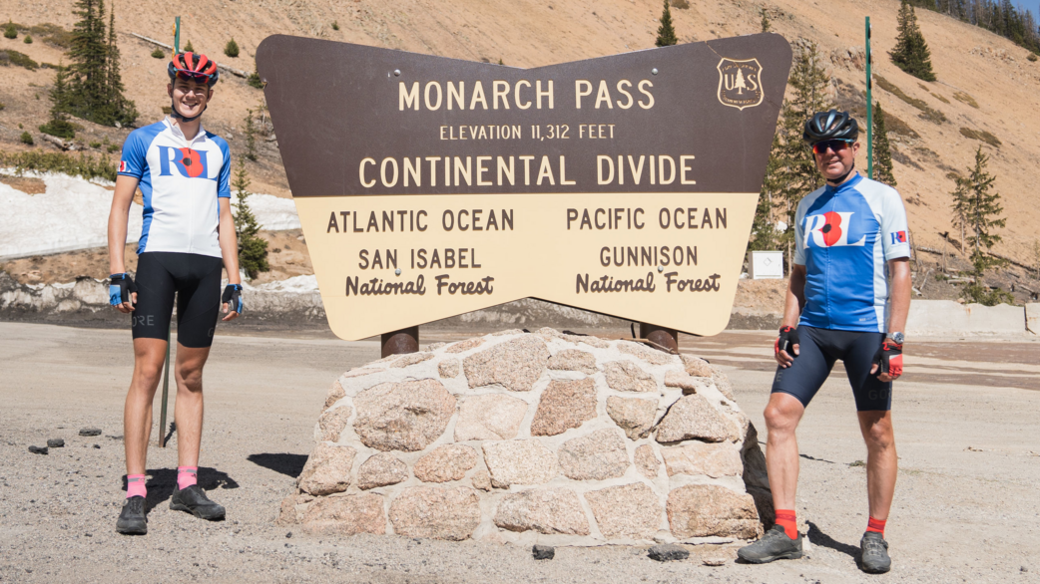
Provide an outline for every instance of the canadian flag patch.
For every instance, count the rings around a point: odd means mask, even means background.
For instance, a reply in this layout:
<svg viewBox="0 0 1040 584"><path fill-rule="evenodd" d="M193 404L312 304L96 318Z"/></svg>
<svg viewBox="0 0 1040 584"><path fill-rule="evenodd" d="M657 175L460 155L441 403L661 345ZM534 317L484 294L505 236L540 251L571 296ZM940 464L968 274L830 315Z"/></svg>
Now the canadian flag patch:
<svg viewBox="0 0 1040 584"><path fill-rule="evenodd" d="M122 173L126 171L126 162L121 160L119 164L118 172Z"/></svg>

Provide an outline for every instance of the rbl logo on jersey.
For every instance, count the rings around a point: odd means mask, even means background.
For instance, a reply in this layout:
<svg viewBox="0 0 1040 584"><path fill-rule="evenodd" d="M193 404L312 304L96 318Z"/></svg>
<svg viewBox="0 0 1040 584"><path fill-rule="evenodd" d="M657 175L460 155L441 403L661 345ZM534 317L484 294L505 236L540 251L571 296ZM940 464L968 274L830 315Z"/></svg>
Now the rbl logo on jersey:
<svg viewBox="0 0 1040 584"><path fill-rule="evenodd" d="M176 148L165 146L158 146L160 157L160 176L172 176L171 162L181 176L188 178L209 178L207 159L208 151L197 151L190 148Z"/></svg>
<svg viewBox="0 0 1040 584"><path fill-rule="evenodd" d="M126 172L127 167L126 162L126 161L121 160L119 165L118 172L121 173Z"/></svg>
<svg viewBox="0 0 1040 584"><path fill-rule="evenodd" d="M854 212L839 212L831 211L822 214L810 215L805 218L805 228L804 245L808 248L810 240L817 247L854 246L865 246L866 235L862 236L858 241L850 243L848 239L850 226Z"/></svg>
<svg viewBox="0 0 1040 584"><path fill-rule="evenodd" d="M891 238L891 243L893 244L904 243L908 242L907 241L906 231L898 231L890 234Z"/></svg>

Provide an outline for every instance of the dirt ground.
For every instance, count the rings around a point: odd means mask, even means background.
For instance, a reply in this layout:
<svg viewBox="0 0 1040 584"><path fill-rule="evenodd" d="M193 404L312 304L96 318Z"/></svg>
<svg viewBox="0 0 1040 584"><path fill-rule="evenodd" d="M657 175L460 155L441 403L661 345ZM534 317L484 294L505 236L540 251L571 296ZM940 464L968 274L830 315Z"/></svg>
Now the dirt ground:
<svg viewBox="0 0 1040 584"><path fill-rule="evenodd" d="M149 535L129 538L113 532L123 494L122 404L133 364L128 332L0 322L0 545L0 582L104 582L119 581L467 583L528 582L752 582L756 583L937 582L1038 582L1040 453L1035 431L1040 423L1040 342L1020 338L909 344L906 379L897 385L894 401L900 468L895 504L887 532L895 568L889 575L868 577L858 571L853 560L866 519L864 450L844 375L837 370L810 407L799 433L803 457L797 512L809 521L811 548L807 558L759 566L733 563L711 568L699 561L706 549L693 549L690 560L663 564L647 559L645 547L559 548L553 561L534 561L528 548L471 542L454 543L392 536L318 537L274 525L281 499L290 492L312 446L313 427L330 383L340 372L378 357L378 343L305 338L219 336L206 371L207 413L199 478L212 497L228 507L228 520L210 524L168 509L176 462L175 438L165 450L153 444L149 454ZM771 379L770 333L730 332L709 339L681 338L681 348L723 366L732 379L738 401L759 429ZM28 453L29 445L44 445L48 438L64 438L65 448L52 448L47 456ZM80 427L101 428L100 437L80 437ZM706 551L732 555L737 542ZM436 331L426 331L423 343L439 341Z"/></svg>

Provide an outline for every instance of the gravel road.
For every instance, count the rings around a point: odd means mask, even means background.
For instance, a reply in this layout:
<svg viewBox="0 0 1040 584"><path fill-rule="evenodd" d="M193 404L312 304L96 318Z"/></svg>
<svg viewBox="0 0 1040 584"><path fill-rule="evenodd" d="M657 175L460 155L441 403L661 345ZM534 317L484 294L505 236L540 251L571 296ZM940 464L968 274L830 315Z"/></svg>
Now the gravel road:
<svg viewBox="0 0 1040 584"><path fill-rule="evenodd" d="M764 565L704 565L703 558L729 555L740 543L691 549L689 560L663 564L648 559L646 547L558 548L554 560L534 561L529 548L470 542L457 543L383 536L317 537L274 525L281 499L290 492L312 446L312 430L329 385L340 372L378 357L378 345L370 340L350 343L326 338L219 337L206 370L207 415L199 480L212 497L229 508L227 521L210 524L167 508L175 479L176 449L152 446L149 453L149 535L124 538L113 531L123 495L122 405L133 364L129 332L0 322L0 582L376 582L380 583L615 582L752 582L756 583L937 582L1040 582L1040 439L1040 343L1027 340L908 344L907 380L898 384L894 400L897 443L902 460L895 504L887 532L894 564L891 574L870 577L859 572L853 561L866 520L864 449L856 424L852 399L841 371L835 373L809 409L799 434L803 453L798 512L809 521L812 546L807 558ZM728 333L709 339L682 338L682 348L726 367L739 402L759 428L771 378L770 333ZM29 453L28 446L44 446L53 437L66 442L45 455ZM80 428L100 427L100 436L79 436ZM425 333L424 343L439 340L436 333Z"/></svg>

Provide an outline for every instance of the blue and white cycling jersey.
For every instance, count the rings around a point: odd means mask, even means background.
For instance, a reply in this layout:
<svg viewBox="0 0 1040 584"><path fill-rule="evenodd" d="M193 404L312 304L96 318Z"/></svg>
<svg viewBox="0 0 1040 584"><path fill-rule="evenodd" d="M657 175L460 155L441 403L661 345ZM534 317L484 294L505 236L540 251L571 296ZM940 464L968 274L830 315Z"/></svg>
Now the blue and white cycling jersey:
<svg viewBox="0 0 1040 584"><path fill-rule="evenodd" d="M195 137L189 141L177 126L167 119L133 131L123 145L119 174L137 178L143 197L143 225L137 253L156 251L191 253L221 258L218 236L219 212L218 197L230 198L229 176L231 163L229 148L225 140L200 128Z"/></svg>
<svg viewBox="0 0 1040 584"><path fill-rule="evenodd" d="M806 267L805 303L799 324L824 329L870 332L886 332L889 294L887 261L910 256L906 210L896 189L858 175L838 187L827 185L807 195L797 207L795 228L796 248L794 263Z"/></svg>

